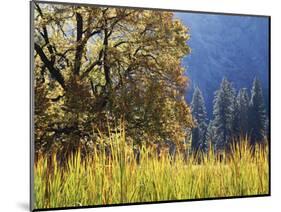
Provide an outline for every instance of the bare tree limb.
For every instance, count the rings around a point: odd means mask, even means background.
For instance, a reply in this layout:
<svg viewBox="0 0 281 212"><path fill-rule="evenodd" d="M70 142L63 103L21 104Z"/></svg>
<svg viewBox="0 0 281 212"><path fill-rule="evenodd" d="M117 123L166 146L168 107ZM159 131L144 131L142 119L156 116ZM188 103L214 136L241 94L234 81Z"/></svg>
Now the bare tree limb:
<svg viewBox="0 0 281 212"><path fill-rule="evenodd" d="M100 65L102 64L101 57L102 59L103 50L102 48L99 54L99 58L88 67L82 75L81 77L82 79L86 77L96 65Z"/></svg>
<svg viewBox="0 0 281 212"><path fill-rule="evenodd" d="M54 67L52 62L48 59L43 50L36 42L34 45L36 51L40 57L42 61L46 66L50 72L52 77L56 80L57 80L60 85L65 89L65 84L64 79L61 73Z"/></svg>
<svg viewBox="0 0 281 212"><path fill-rule="evenodd" d="M77 31L77 35L76 40L77 44L75 57L74 66L74 73L75 75L79 75L81 64L81 60L84 46L84 42L82 42L83 28L83 18L81 14L80 13L76 13Z"/></svg>

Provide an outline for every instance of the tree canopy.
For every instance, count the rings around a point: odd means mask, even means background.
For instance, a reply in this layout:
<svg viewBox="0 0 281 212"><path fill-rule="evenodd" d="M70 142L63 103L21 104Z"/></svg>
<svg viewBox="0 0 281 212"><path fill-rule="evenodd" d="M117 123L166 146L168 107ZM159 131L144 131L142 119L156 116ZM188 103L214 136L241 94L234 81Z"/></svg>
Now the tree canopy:
<svg viewBox="0 0 281 212"><path fill-rule="evenodd" d="M181 65L181 59L191 51L187 43L189 39L189 31L180 21L174 18L171 12L121 8L114 8L35 3L34 26L34 54L35 62L34 66L35 104L35 137L37 150L42 148L46 151L53 147L65 149L69 151L73 150L86 140L91 140L95 142L98 132L107 133L109 128L116 129L118 121L122 119L125 123L127 136L135 143L148 142L159 142L169 139L178 144L182 142L186 135L186 128L192 127L192 121L190 109L184 99L185 90L187 85L187 78L183 74L185 70Z"/></svg>

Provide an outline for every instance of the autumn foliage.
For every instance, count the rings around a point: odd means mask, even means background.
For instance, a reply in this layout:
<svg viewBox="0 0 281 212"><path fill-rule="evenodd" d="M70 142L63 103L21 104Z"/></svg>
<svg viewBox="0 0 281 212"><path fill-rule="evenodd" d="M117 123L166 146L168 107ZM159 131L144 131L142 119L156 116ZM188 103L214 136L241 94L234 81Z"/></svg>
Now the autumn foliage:
<svg viewBox="0 0 281 212"><path fill-rule="evenodd" d="M170 140L178 145L182 145L192 124L191 112L184 98L184 94L188 81L184 74L184 69L181 65L181 59L191 51L187 43L189 36L189 31L180 21L175 19L172 12L115 8L101 8L70 5L43 4L35 3L34 25L34 55L35 125L35 140L36 152L50 153L54 150L67 154L73 152L81 147L88 152L88 147L97 141L99 131L109 136L108 127L118 130L116 123L123 119L126 129L127 140L141 146L145 143L159 143Z"/></svg>

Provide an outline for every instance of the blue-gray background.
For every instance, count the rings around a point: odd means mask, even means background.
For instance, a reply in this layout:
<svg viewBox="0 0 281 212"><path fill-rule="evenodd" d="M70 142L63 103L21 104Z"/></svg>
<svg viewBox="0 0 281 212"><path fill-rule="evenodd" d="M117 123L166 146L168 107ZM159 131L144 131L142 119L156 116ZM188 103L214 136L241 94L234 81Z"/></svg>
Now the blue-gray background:
<svg viewBox="0 0 281 212"><path fill-rule="evenodd" d="M212 117L212 103L215 90L217 90L222 79L224 77L231 81L236 89L246 87L250 91L254 77L257 77L262 83L265 102L268 111L268 95L269 83L268 74L269 60L268 56L269 48L269 20L267 17L239 16L210 14L196 13L175 13L175 17L181 20L190 30L191 37L188 43L192 50L191 54L185 57L182 64L187 68L186 74L190 81L186 96L187 101L190 102L193 92L194 86L199 86L203 93L205 99L208 116Z"/></svg>

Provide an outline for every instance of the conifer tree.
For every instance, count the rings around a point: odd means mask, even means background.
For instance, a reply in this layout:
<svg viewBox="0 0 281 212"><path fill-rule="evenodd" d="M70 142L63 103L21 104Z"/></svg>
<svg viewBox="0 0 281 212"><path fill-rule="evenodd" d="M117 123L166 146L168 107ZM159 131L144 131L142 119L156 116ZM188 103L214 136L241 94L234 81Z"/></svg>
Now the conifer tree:
<svg viewBox="0 0 281 212"><path fill-rule="evenodd" d="M248 134L249 112L249 96L246 88L241 88L243 89L240 89L237 96L235 100L234 107L234 111L233 130L233 136L236 136L234 137L239 138L241 136L245 136Z"/></svg>
<svg viewBox="0 0 281 212"><path fill-rule="evenodd" d="M201 91L197 86L194 91L192 100L191 105L191 109L194 121L196 125L196 127L192 129L192 150L195 151L200 150L204 152L208 151L207 139L206 141L207 122L206 124L207 116L205 104L205 102Z"/></svg>
<svg viewBox="0 0 281 212"><path fill-rule="evenodd" d="M266 119L265 129L265 133L266 139L269 139L270 129L270 122L268 116Z"/></svg>
<svg viewBox="0 0 281 212"><path fill-rule="evenodd" d="M251 92L250 111L250 128L251 144L254 145L258 143L262 143L263 142L265 137L266 123L266 118L267 120L266 114L263 97L262 89L260 81L256 78L255 77L253 84Z"/></svg>
<svg viewBox="0 0 281 212"><path fill-rule="evenodd" d="M217 150L222 149L228 148L231 138L233 131L233 121L234 109L235 91L231 83L225 78L224 78L221 83L220 87L215 93L214 103L213 110L213 119L214 117L213 123L215 130L215 136L214 134L216 144L215 145Z"/></svg>
<svg viewBox="0 0 281 212"><path fill-rule="evenodd" d="M215 129L213 123L213 121L211 120L208 125L206 135L206 139L207 145L208 143L215 152L216 149L215 134Z"/></svg>

